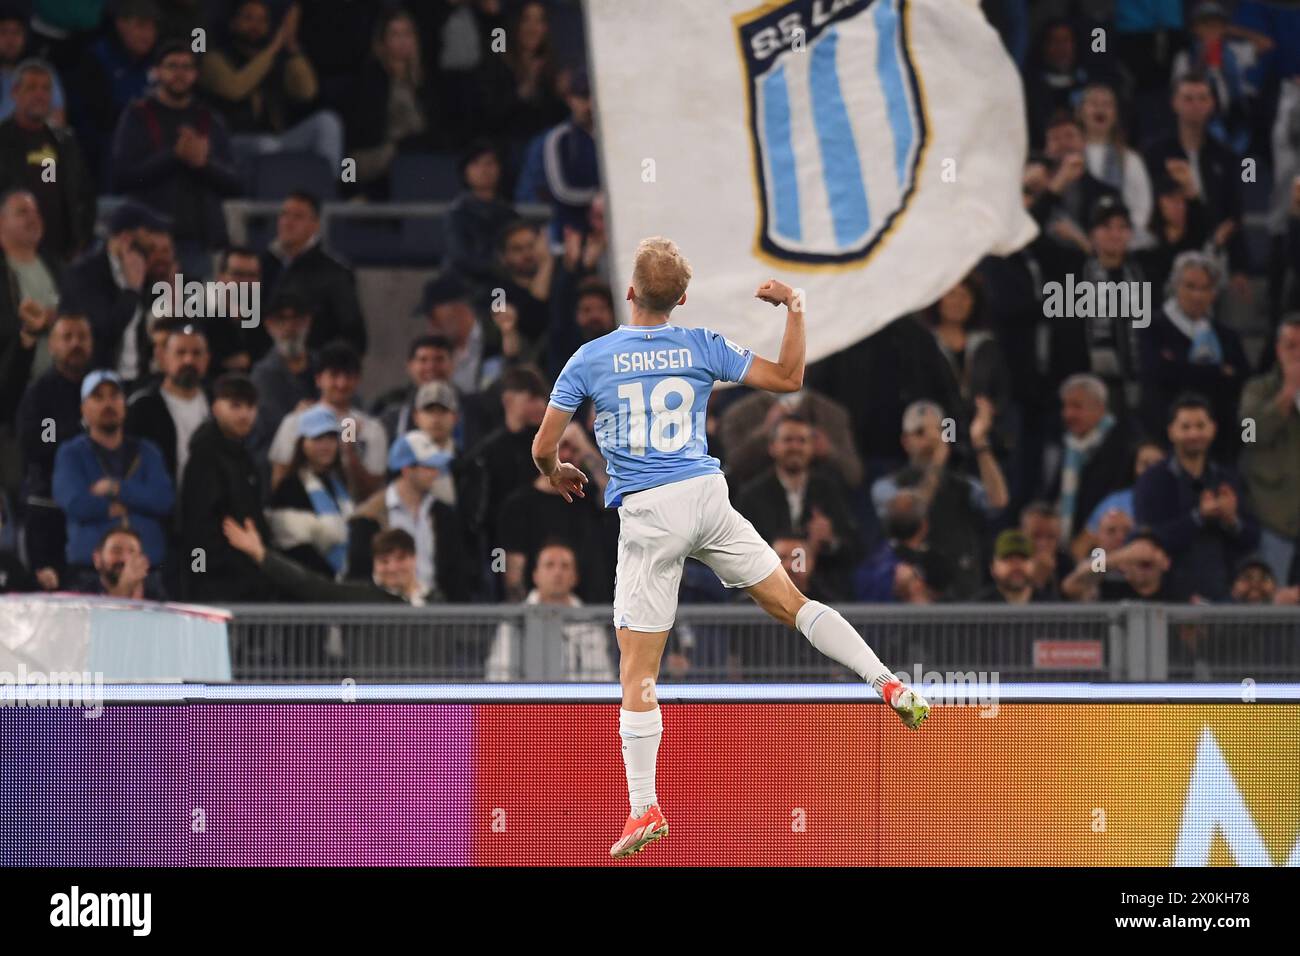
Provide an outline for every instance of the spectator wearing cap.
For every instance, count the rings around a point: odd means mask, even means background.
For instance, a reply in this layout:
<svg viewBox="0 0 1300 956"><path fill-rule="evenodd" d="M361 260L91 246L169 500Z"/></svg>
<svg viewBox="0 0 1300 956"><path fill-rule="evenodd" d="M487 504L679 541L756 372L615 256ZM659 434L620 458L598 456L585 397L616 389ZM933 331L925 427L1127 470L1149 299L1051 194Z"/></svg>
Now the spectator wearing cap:
<svg viewBox="0 0 1300 956"><path fill-rule="evenodd" d="M44 229L41 250L62 264L70 261L91 239L96 213L93 183L73 131L52 123L54 73L48 64L35 59L23 61L16 67L12 81L13 114L0 123L0 191L18 189L30 191L40 208Z"/></svg>
<svg viewBox="0 0 1300 956"><path fill-rule="evenodd" d="M1144 248L1150 241L1146 229L1152 210L1151 182L1141 156L1127 146L1123 123L1120 116L1118 96L1114 87L1106 83L1094 82L1084 88L1077 110L1084 131L1086 168L1093 177L1114 189L1131 216L1134 229L1132 240L1133 248Z"/></svg>
<svg viewBox="0 0 1300 956"><path fill-rule="evenodd" d="M1285 586L1296 580L1293 568L1297 542L1300 538L1300 425L1300 314L1290 313L1277 329L1275 343L1276 365L1270 370L1248 381L1243 391L1238 416L1242 422L1254 422L1254 441L1244 443L1241 453L1241 466L1252 507L1260 521L1260 555L1269 565L1275 578Z"/></svg>
<svg viewBox="0 0 1300 956"><path fill-rule="evenodd" d="M463 397L473 396L492 382L500 371L499 343L488 334L475 312L472 289L454 272L445 270L427 283L417 312L429 321L431 332L446 339L451 344L453 368L451 382Z"/></svg>
<svg viewBox="0 0 1300 956"><path fill-rule="evenodd" d="M1033 552L1032 544L1024 533L1016 529L1007 529L999 533L994 543L990 572L992 583L980 592L977 599L984 603L1013 604L1021 605L1047 600L1047 596L1034 587L1030 572L1030 564Z"/></svg>
<svg viewBox="0 0 1300 956"><path fill-rule="evenodd" d="M194 97L199 65L187 39L160 42L155 57L156 83L150 94L135 101L124 111L115 130L112 151L112 189L155 208L169 210L174 220L174 235L185 273L197 279L210 272L209 251L226 245L227 239L222 199L239 194L241 186L232 158L228 134L221 118Z"/></svg>
<svg viewBox="0 0 1300 956"><path fill-rule="evenodd" d="M265 309L263 325L273 344L272 348L253 365L250 377L258 392L260 405L258 420L250 446L263 457L278 427L287 414L314 401L317 395L315 381L314 356L307 345L313 318L308 301L293 289L278 290Z"/></svg>
<svg viewBox="0 0 1300 956"><path fill-rule="evenodd" d="M209 402L202 388L209 367L209 352L205 335L197 326L185 324L168 332L159 356L163 379L134 393L128 402L126 426L127 433L152 441L162 452L169 476L178 487L188 459L190 440L210 415Z"/></svg>
<svg viewBox="0 0 1300 956"><path fill-rule="evenodd" d="M1247 295L1246 253L1241 220L1241 185L1242 169L1240 159L1232 150L1213 135L1210 126L1216 110L1212 85L1203 73L1188 73L1174 81L1171 105L1176 118L1176 130L1151 144L1145 155L1148 169L1153 178L1163 173L1178 181L1189 200L1199 200L1205 208L1207 223L1221 245L1226 245L1234 290L1240 295Z"/></svg>
<svg viewBox="0 0 1300 956"><path fill-rule="evenodd" d="M437 452L451 456L458 452L455 436L458 419L459 400L453 387L445 381L432 381L421 386L413 402L414 411L410 425L424 434L430 441ZM457 503L456 487L450 472L446 470L441 471L433 487L433 493L437 499L453 506Z"/></svg>
<svg viewBox="0 0 1300 956"><path fill-rule="evenodd" d="M113 368L128 382L140 377L140 358L147 350L147 315L152 298L145 286L148 263L155 247L166 240L171 228L170 220L149 207L128 199L118 206L109 217L107 239L72 262L64 274L61 292L64 307L84 314L89 318L95 337L95 363L98 367Z"/></svg>
<svg viewBox="0 0 1300 956"><path fill-rule="evenodd" d="M320 405L329 410L342 424L342 462L348 485L354 497L359 501L383 484L388 440L383 426L378 420L361 409L356 401L361 371L361 357L345 342L340 341L324 347L319 354L316 370L315 383L320 396ZM298 409L286 415L279 425L269 449L268 458L272 465L272 489L276 488L292 467L295 446L299 433L299 421L307 411Z"/></svg>
<svg viewBox="0 0 1300 956"><path fill-rule="evenodd" d="M1141 335L1141 372L1145 423L1149 434L1159 434L1168 409L1179 394L1189 389L1207 398L1220 436L1212 452L1224 462L1234 462L1238 448L1236 415L1239 398L1249 365L1238 334L1213 317L1220 276L1218 262L1203 253L1190 252L1180 255L1174 263L1162 307Z"/></svg>
<svg viewBox="0 0 1300 956"><path fill-rule="evenodd" d="M341 118L331 110L323 109L303 115L320 91L315 70L299 42L298 31L302 10L296 2L289 5L276 29L272 30L272 10L267 0L237 0L231 7L227 40L212 50L202 63L201 84L221 108L232 135L232 147L237 157L251 157L283 151L303 151L318 154L334 172L340 169L343 152L343 128Z"/></svg>
<svg viewBox="0 0 1300 956"><path fill-rule="evenodd" d="M25 506L25 534L28 557L33 567L61 567L64 561L66 541L65 516L51 494L55 459L60 446L82 432L81 383L92 361L93 345L90 324L84 315L65 313L57 316L47 336L53 366L28 385L18 409L17 429L23 464L22 496Z"/></svg>
<svg viewBox="0 0 1300 956"><path fill-rule="evenodd" d="M348 522L354 511L353 500L348 491L341 458L341 425L335 413L324 405L315 405L297 417L298 436L289 469L272 493L267 510L273 546L307 568L328 577L341 578L346 571L348 548Z"/></svg>
<svg viewBox="0 0 1300 956"><path fill-rule="evenodd" d="M1127 422L1138 414L1140 402L1138 371L1140 357L1141 317L1137 312L1139 301L1135 293L1124 299L1110 299L1119 307L1114 314L1102 314L1089 317L1057 317L1049 326L1052 375L1059 380L1078 373L1090 373L1103 381L1110 393L1109 404L1116 417ZM1129 211L1116 196L1106 195L1099 198L1091 212L1089 238L1093 254L1076 261L1077 278L1098 291L1098 312L1109 313L1104 283L1123 283L1119 287L1126 295L1146 280L1143 268L1129 250L1134 233Z"/></svg>
<svg viewBox="0 0 1300 956"><path fill-rule="evenodd" d="M131 600L164 601L167 596L157 569L153 569L139 534L129 526L113 526L105 533L96 546L92 555L93 569L69 583L69 589L79 593L107 596Z"/></svg>
<svg viewBox="0 0 1300 956"><path fill-rule="evenodd" d="M931 604L945 597L952 581L952 566L946 556L928 545L929 523L926 516L926 502L915 489L902 489L887 504L882 524L886 540L855 572L854 595L857 600L875 603Z"/></svg>
<svg viewBox="0 0 1300 956"><path fill-rule="evenodd" d="M519 203L547 202L552 207L550 240L553 246L563 246L567 228L582 233L588 232L589 208L599 193L600 181L593 130L594 112L591 91L586 70L570 71L562 85L569 118L533 139L526 148L523 166L516 186L515 201Z"/></svg>
<svg viewBox="0 0 1300 956"><path fill-rule="evenodd" d="M447 258L452 268L468 280L485 289L493 286L497 279L497 243L503 229L518 216L511 205L501 198L502 165L499 153L494 145L483 140L471 145L461 158L460 173L463 189L451 205L446 218L447 240Z"/></svg>
<svg viewBox="0 0 1300 956"><path fill-rule="evenodd" d="M17 336L21 325L37 336L36 350L33 356L33 373L40 374L48 368L51 361L45 334L56 313L61 266L58 261L41 253L40 248L43 226L41 213L33 195L23 189L14 189L0 196L0 347ZM36 309L42 313L41 322L34 324ZM24 320L23 313L32 311L32 320Z"/></svg>
<svg viewBox="0 0 1300 956"><path fill-rule="evenodd" d="M460 502L469 526L477 533L489 532L506 497L517 488L532 485L537 473L532 457L532 441L545 412L549 391L539 373L529 367L517 367L506 372L502 379L500 395L504 422L464 455L460 464Z"/></svg>
<svg viewBox="0 0 1300 956"><path fill-rule="evenodd" d="M449 383L452 372L451 345L443 336L425 335L413 339L408 347L406 366L408 380L405 384L386 393L376 400L371 409L385 427L386 434L402 435L416 426L414 416L417 394L422 387L433 382Z"/></svg>
<svg viewBox="0 0 1300 956"><path fill-rule="evenodd" d="M53 475L53 496L67 517L66 563L73 568L92 566L92 554L107 529L121 525L135 529L152 564L159 567L167 554L164 523L170 516L176 494L161 452L152 442L126 435L124 428L126 414L124 385L117 374L106 369L89 373L81 384L81 412L88 431L62 444L56 454Z"/></svg>
<svg viewBox="0 0 1300 956"><path fill-rule="evenodd" d="M363 356L369 340L351 267L323 247L322 240L319 200L309 192L293 191L282 201L276 224L276 236L261 257L263 295L273 297L282 289L292 288L307 299L309 308L314 318L308 343L314 350L338 338L346 340ZM257 341L256 329L250 331L251 340Z"/></svg>
<svg viewBox="0 0 1300 956"><path fill-rule="evenodd" d="M543 476L537 475L531 483L520 486L506 496L495 518L494 534L488 550L499 546L505 550L504 598L509 601L524 600L547 542L563 542L575 555L577 577L581 579L579 595L585 600L596 602L607 600L613 586L613 570L616 554L608 553L604 541L603 512L600 493L594 483L592 495L567 503ZM559 457L587 471L595 451L579 423L569 422L559 444Z"/></svg>
<svg viewBox="0 0 1300 956"><path fill-rule="evenodd" d="M1259 537L1258 524L1243 498L1241 486L1235 475L1208 455L1217 428L1207 399L1187 392L1170 405L1167 434L1173 452L1164 464L1147 469L1135 487L1136 520L1159 536L1173 562L1170 584L1184 599L1196 596L1211 601L1226 600L1233 567L1242 556L1255 550Z"/></svg>
<svg viewBox="0 0 1300 956"><path fill-rule="evenodd" d="M228 518L223 525L223 532L230 545L261 572L267 584L293 600L312 603L406 603L419 608L437 600L437 596L425 590L417 579L415 545L410 535L401 529L393 529L375 534L371 547L374 559L371 581L337 581L328 576L315 573L288 557L266 547L266 537L250 519L240 523Z"/></svg>
<svg viewBox="0 0 1300 956"><path fill-rule="evenodd" d="M108 182L109 137L116 127L124 110L135 100L148 94L150 71L160 34L159 26L160 12L157 0L118 0L112 6L112 28L92 43L81 61L75 80L77 106L73 118L88 157L90 168L101 181Z"/></svg>
<svg viewBox="0 0 1300 956"><path fill-rule="evenodd" d="M264 601L274 597L274 589L257 572L257 566L229 545L222 531L222 521L228 517L240 523L251 521L267 541L271 537L263 510L263 487L261 473L246 444L258 415L258 392L249 377L227 372L214 382L210 418L195 432L182 478L177 519L182 543L181 579L185 599L221 602Z"/></svg>
<svg viewBox="0 0 1300 956"><path fill-rule="evenodd" d="M388 469L396 475L390 483L358 506L354 514L350 536L352 547L349 557L349 574L354 578L369 578L375 560L369 548L377 532L399 529L408 533L415 542L416 560L416 579L421 587L439 600L465 603L475 595L478 572L477 547L472 541L457 510L434 497L432 488L440 473L450 467L450 457L438 451L424 434L413 430L395 440L388 455Z"/></svg>
<svg viewBox="0 0 1300 956"><path fill-rule="evenodd" d="M1096 375L1081 373L1068 377L1059 388L1063 429L1059 459L1049 483L1048 497L1056 502L1067 543L1071 542L1085 530L1087 521L1097 504L1108 495L1129 485L1132 477L1133 436L1127 426L1108 410L1109 396L1105 382Z"/></svg>
<svg viewBox="0 0 1300 956"><path fill-rule="evenodd" d="M959 599L972 599L982 586L987 553L985 541L987 522L1008 503L1009 498L1005 480L987 441L992 422L991 406L984 402L970 429L980 473L979 481L949 466L953 443L944 439L944 410L934 402L916 401L903 412L901 443L909 461L905 467L877 480L871 488L873 504L882 524L886 521L891 503L903 490L914 494L927 514L929 545L952 560L951 594Z"/></svg>
<svg viewBox="0 0 1300 956"><path fill-rule="evenodd" d="M580 582L578 559L576 551L561 539L545 542L538 554L531 576L532 588L522 600L522 604L534 606L582 607L585 603L575 592ZM579 620L565 623L560 628L565 677L570 680L609 681L615 679L616 671L610 651L611 637L609 626L603 622ZM502 623L498 628L485 664L485 679L489 681L507 681L521 677L516 659L523 635L516 624Z"/></svg>

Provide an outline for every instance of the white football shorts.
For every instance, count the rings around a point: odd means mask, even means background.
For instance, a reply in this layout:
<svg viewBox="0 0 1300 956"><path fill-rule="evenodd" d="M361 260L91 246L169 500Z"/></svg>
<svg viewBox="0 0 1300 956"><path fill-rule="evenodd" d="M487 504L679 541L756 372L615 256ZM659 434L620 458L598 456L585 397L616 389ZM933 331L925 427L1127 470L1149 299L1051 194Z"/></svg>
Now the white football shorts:
<svg viewBox="0 0 1300 956"><path fill-rule="evenodd" d="M674 622L684 561L688 556L699 560L712 569L726 588L745 588L761 582L781 564L779 557L757 532L751 522L731 507L726 480L721 474L708 474L625 495L619 507L620 529L614 600L614 626L645 632L669 631Z"/></svg>

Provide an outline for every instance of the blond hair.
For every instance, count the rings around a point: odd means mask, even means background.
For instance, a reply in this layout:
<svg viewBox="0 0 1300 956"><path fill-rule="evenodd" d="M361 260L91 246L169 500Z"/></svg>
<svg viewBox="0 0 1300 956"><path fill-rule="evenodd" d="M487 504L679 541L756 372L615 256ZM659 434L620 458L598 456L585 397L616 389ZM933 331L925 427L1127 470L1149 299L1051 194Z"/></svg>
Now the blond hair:
<svg viewBox="0 0 1300 956"><path fill-rule="evenodd" d="M678 302L687 289L692 273L690 265L672 240L662 237L651 237L642 240L638 245L632 279L634 302L642 309L648 312L667 315Z"/></svg>

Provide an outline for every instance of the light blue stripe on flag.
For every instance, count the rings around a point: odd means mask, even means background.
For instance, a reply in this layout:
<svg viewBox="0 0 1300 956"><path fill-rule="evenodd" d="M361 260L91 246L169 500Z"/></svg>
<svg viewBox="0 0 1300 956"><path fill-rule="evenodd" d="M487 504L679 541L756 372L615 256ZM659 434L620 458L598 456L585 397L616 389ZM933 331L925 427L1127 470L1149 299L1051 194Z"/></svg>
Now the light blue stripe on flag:
<svg viewBox="0 0 1300 956"><path fill-rule="evenodd" d="M802 240L802 234L796 164L793 150L789 96L784 63L770 71L763 81L763 134L770 178L768 190L773 206L776 233L784 238L797 241Z"/></svg>
<svg viewBox="0 0 1300 956"><path fill-rule="evenodd" d="M865 236L871 223L865 183L860 166L858 152L840 85L836 62L838 30L832 29L816 43L812 52L810 79L810 97L836 241L842 247L848 247Z"/></svg>
<svg viewBox="0 0 1300 956"><path fill-rule="evenodd" d="M887 114L893 137L896 178L900 192L907 188L908 171L907 166L914 139L914 130L899 57L899 19L894 0L878 0L873 11L877 33L877 71L885 101Z"/></svg>

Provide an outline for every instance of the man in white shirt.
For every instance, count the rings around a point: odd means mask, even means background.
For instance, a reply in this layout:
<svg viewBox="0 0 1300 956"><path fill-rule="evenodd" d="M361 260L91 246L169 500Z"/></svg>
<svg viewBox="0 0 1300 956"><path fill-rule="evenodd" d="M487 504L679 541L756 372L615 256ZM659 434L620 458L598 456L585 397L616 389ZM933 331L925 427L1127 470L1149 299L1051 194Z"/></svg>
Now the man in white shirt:
<svg viewBox="0 0 1300 956"><path fill-rule="evenodd" d="M384 484L388 439L384 428L378 419L364 412L355 402L361 371L361 360L356 351L347 343L337 342L323 348L319 354L316 371L316 385L320 393L320 404L332 411L342 424L342 454L344 468L353 500L363 500ZM275 433L268 454L272 467L272 485L276 487L289 469L298 435L298 421L308 405L286 414Z"/></svg>
<svg viewBox="0 0 1300 956"><path fill-rule="evenodd" d="M209 366L209 353L205 336L199 328L179 319L164 319L158 325L168 330L159 358L163 374L163 381L135 393L130 400L127 413L126 430L129 434L151 440L160 448L173 481L178 487L189 455L189 444L194 433L209 417L209 404L201 386Z"/></svg>
<svg viewBox="0 0 1300 956"><path fill-rule="evenodd" d="M610 651L610 633L605 621L601 620L575 621L563 625L562 641L566 665L564 674L568 679L592 681L613 681L616 673ZM584 604L573 592L578 582L576 557L570 547L562 542L553 541L544 544L539 552L533 575L534 587L524 600L523 604L580 607ZM522 649L515 649L521 637L517 625L502 623L499 627L486 663L485 679L489 681L506 681L520 676L516 660Z"/></svg>

